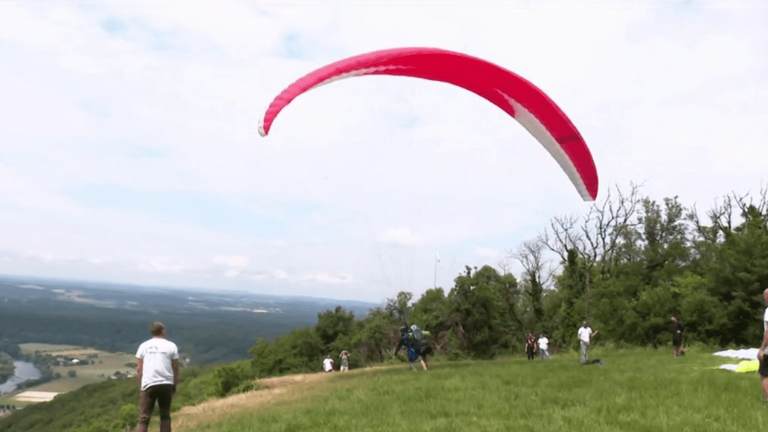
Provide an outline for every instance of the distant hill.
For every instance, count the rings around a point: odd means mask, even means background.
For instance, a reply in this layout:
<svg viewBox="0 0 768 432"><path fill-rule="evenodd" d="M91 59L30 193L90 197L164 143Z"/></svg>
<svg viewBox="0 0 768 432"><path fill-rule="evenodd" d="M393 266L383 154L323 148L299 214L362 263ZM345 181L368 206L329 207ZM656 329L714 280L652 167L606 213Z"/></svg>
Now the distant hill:
<svg viewBox="0 0 768 432"><path fill-rule="evenodd" d="M215 290L210 291L58 280L27 277L0 276L0 338L15 343L31 342L87 346L107 351L135 352L139 344L150 337L149 328L152 321L160 320L168 327L168 338L177 343L183 356L192 358L192 364L206 364L226 362L249 357L248 351L260 336L271 340L296 328L314 326L317 321L317 314L340 305L360 318L379 305L355 301L343 301L305 297L274 296Z"/></svg>

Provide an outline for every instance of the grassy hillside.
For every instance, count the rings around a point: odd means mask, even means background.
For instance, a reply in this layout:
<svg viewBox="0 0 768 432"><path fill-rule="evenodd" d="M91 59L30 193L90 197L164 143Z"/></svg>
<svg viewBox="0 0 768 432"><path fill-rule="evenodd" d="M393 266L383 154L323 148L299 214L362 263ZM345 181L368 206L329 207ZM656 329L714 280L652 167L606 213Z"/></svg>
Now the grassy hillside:
<svg viewBox="0 0 768 432"><path fill-rule="evenodd" d="M44 431L53 432L106 432L117 431L126 425L135 425L138 413L138 381L134 378L108 381L87 385L77 390L58 396L50 402L29 405L22 410L5 419L0 419L0 432ZM178 396L173 400L172 411L177 411L183 407L193 405L216 396L216 382L214 372L215 368L211 366L182 368Z"/></svg>
<svg viewBox="0 0 768 432"><path fill-rule="evenodd" d="M349 373L295 375L260 380L258 390L222 398L216 395L217 382L221 376L215 367L183 369L179 395L173 402L173 430L182 432L301 431L349 430L364 431L385 431L413 428L424 431L497 431L520 430L555 431L729 431L762 430L768 423L768 411L762 403L757 373L738 374L712 368L732 360L711 356L711 350L691 348L686 356L674 360L667 351L629 350L595 350L591 357L603 359L603 365L581 366L574 352L555 357L550 361L530 361L520 358L488 361L432 362L430 371L411 372L406 365L353 370ZM0 422L0 432L39 430L55 432L118 431L122 425L134 425L137 413L137 385L135 380L114 380L88 386L57 398L53 402L31 406ZM158 421L155 417L149 430L158 431ZM246 366L245 361L228 366Z"/></svg>
<svg viewBox="0 0 768 432"><path fill-rule="evenodd" d="M502 431L519 430L552 431L734 431L764 430L768 425L768 410L764 409L757 373L744 374L708 369L731 360L712 356L710 351L690 350L687 356L675 359L666 351L633 351L595 352L592 357L602 358L604 365L580 366L575 354L568 354L548 362L521 359L474 362L438 363L428 372L412 372L405 366L331 375L317 374L297 385L239 395L181 410L174 418L174 430L183 432L314 431L344 430L367 431L415 430L422 431Z"/></svg>

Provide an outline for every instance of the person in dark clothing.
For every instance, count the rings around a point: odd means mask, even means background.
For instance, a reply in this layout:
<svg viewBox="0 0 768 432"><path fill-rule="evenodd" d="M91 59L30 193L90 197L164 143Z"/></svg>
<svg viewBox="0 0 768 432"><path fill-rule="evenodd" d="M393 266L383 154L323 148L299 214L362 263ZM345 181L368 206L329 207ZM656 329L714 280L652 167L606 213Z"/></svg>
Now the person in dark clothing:
<svg viewBox="0 0 768 432"><path fill-rule="evenodd" d="M402 346L406 348L406 352L409 362L410 369L417 370L414 364L416 360L420 361L425 371L428 370L426 358L429 353L433 350L425 338L430 332L423 331L414 325L410 330L406 324L400 328L400 339L394 353L396 356Z"/></svg>
<svg viewBox="0 0 768 432"><path fill-rule="evenodd" d="M673 353L673 357L678 357L681 353L681 349L683 341L683 337L684 325L679 319L677 315L672 315L671 319L672 323L670 329L672 333Z"/></svg>
<svg viewBox="0 0 768 432"><path fill-rule="evenodd" d="M534 335L530 331L526 335L525 349L528 360L532 360L535 358L536 346L536 340Z"/></svg>

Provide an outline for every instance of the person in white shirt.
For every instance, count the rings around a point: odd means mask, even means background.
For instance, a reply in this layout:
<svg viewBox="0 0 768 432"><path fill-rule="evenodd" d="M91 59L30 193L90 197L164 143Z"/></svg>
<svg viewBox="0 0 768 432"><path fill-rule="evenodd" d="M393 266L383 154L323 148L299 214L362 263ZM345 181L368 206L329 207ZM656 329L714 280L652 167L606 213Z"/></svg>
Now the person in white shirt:
<svg viewBox="0 0 768 432"><path fill-rule="evenodd" d="M324 371L327 372L333 372L333 364L334 362L331 356L332 355L327 355L326 359L324 359L323 363Z"/></svg>
<svg viewBox="0 0 768 432"><path fill-rule="evenodd" d="M764 334L762 343L758 351L759 368L758 371L760 377L765 400L768 403L768 360L765 356L768 352L768 288L764 290L764 300L766 307L763 318Z"/></svg>
<svg viewBox="0 0 768 432"><path fill-rule="evenodd" d="M548 339L545 334L546 333L542 332L537 342L541 359L543 360L546 355L546 359L551 359L549 354L548 351Z"/></svg>
<svg viewBox="0 0 768 432"><path fill-rule="evenodd" d="M585 321L582 326L578 331L578 336L580 343L580 360L581 364L587 364L588 360L588 351L591 339L595 335L599 333L598 331L593 331L589 326L589 322Z"/></svg>
<svg viewBox="0 0 768 432"><path fill-rule="evenodd" d="M153 337L140 345L136 354L138 360L137 373L137 378L140 384L140 408L137 432L147 432L150 419L156 402L159 406L160 416L160 432L171 432L171 422L170 411L172 399L176 394L179 377L178 359L179 355L177 346L172 342L166 339L166 333L165 326L159 322L155 322L151 327L151 333Z"/></svg>

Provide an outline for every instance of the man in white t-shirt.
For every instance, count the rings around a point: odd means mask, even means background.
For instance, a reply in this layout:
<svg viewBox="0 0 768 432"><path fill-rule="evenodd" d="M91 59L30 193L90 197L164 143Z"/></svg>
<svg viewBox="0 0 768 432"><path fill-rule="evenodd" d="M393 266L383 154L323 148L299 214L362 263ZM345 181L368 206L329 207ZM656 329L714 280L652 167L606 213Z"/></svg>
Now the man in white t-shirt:
<svg viewBox="0 0 768 432"><path fill-rule="evenodd" d="M538 338L537 344L539 349L540 357L543 361L545 355L547 359L551 359L548 353L548 339L545 334L546 333L542 332L539 339Z"/></svg>
<svg viewBox="0 0 768 432"><path fill-rule="evenodd" d="M764 290L764 300L766 307L763 318L764 333L763 340L758 352L759 367L758 372L759 373L763 390L765 401L768 402L768 360L765 356L768 352L768 288Z"/></svg>
<svg viewBox="0 0 768 432"><path fill-rule="evenodd" d="M593 331L589 326L589 322L585 321L582 326L578 331L578 336L580 343L580 360L581 364L586 364L588 361L588 351L591 339L595 335L599 333L598 331Z"/></svg>
<svg viewBox="0 0 768 432"><path fill-rule="evenodd" d="M332 355L327 355L326 359L324 359L323 364L323 365L325 372L333 372L333 364L334 362L331 356Z"/></svg>
<svg viewBox="0 0 768 432"><path fill-rule="evenodd" d="M177 346L166 338L165 326L161 322L156 322L152 325L150 333L153 337L141 344L137 351L136 356L138 360L137 377L140 384L140 408L137 432L147 432L150 419L156 402L159 406L160 416L160 432L171 432L171 423L170 410L172 397L176 395L179 378L179 372L178 363L179 355Z"/></svg>

